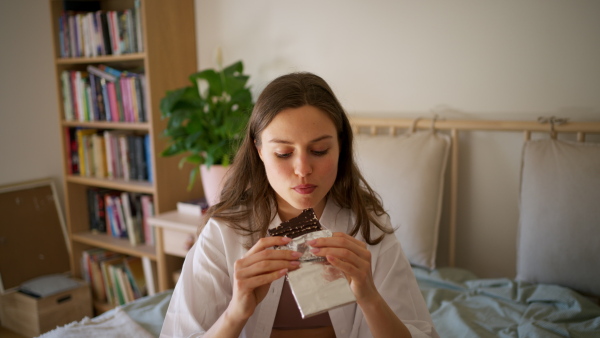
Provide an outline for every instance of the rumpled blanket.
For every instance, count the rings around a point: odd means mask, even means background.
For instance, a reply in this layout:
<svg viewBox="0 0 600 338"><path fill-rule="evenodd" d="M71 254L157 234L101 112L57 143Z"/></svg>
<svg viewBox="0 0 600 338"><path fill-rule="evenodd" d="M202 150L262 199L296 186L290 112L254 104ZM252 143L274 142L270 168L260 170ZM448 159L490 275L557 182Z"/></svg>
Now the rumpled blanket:
<svg viewBox="0 0 600 338"><path fill-rule="evenodd" d="M600 307L587 298L568 288L555 285L535 284L507 279L479 279L468 271L455 268L445 268L429 271L421 268L413 267L417 281L427 304L435 326L441 337L600 337Z"/></svg>
<svg viewBox="0 0 600 338"><path fill-rule="evenodd" d="M40 338L59 338L102 337L124 338L128 337L145 338L153 338L154 336L130 318L128 314L120 308L116 308L109 316L98 317L92 318L86 317L79 322L75 322L59 327L40 336Z"/></svg>
<svg viewBox="0 0 600 338"><path fill-rule="evenodd" d="M141 298L132 302L116 308L93 318L86 317L79 322L75 322L59 327L40 336L39 338L78 338L82 337L133 338L151 338L159 336L165 316L166 311L172 295L172 290L168 290L157 294Z"/></svg>

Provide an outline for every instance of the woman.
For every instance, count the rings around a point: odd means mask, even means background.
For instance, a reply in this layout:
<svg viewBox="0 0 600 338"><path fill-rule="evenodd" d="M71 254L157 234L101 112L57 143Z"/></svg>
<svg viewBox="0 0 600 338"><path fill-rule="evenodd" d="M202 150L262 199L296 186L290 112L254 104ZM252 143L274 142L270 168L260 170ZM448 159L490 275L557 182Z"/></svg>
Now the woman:
<svg viewBox="0 0 600 338"><path fill-rule="evenodd" d="M161 337L211 336L218 337L386 337L437 336L412 271L392 230L389 220L378 197L363 179L353 159L352 133L347 116L327 83L318 76L308 73L295 73L279 77L269 84L260 95L250 118L245 137L237 153L218 203L208 210L206 223L197 241L188 254L163 324ZM267 230L299 215L305 208L313 208L322 225L334 233L332 237L318 239L311 243L315 255L325 257L329 263L343 271L357 300L355 304L346 305L303 320L283 275L299 268L298 253L288 250L270 250L274 246L289 243L288 237L266 237Z"/></svg>

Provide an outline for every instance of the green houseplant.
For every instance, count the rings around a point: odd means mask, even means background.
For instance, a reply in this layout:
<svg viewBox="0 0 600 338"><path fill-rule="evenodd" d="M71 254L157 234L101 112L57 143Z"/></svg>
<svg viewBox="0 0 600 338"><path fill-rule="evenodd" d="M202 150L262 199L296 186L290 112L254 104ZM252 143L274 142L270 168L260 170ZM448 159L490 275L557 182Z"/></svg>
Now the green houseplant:
<svg viewBox="0 0 600 338"><path fill-rule="evenodd" d="M226 167L230 164L254 105L250 88L247 84L250 76L243 74L243 61L238 61L228 66L203 70L189 76L191 85L179 89L168 91L160 103L162 118L168 120L164 135L170 139L167 148L162 151L161 156L185 155L179 163L180 169L186 162L194 165L190 173L188 189L192 188L200 171L201 165L207 169L220 165Z"/></svg>

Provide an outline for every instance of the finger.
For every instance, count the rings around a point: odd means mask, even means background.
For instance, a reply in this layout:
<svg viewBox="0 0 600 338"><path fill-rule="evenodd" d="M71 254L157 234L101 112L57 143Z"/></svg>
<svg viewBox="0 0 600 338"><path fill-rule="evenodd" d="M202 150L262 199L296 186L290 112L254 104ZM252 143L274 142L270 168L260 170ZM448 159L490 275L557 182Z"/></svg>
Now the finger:
<svg viewBox="0 0 600 338"><path fill-rule="evenodd" d="M269 260L273 260L294 261L299 259L302 254L300 252L289 250L285 250L265 249L265 250L255 253L249 256L245 257L241 260L241 267L245 267L250 266L258 262Z"/></svg>
<svg viewBox="0 0 600 338"><path fill-rule="evenodd" d="M334 233L339 235L332 237L324 237L313 240L307 243L314 248L323 248L327 247L336 248L343 248L349 250L353 252L358 256L366 260L370 260L370 253L363 242L359 241L348 235L340 233Z"/></svg>
<svg viewBox="0 0 600 338"><path fill-rule="evenodd" d="M367 268L369 262L359 256L355 253L349 250L342 248L324 247L320 248L311 249L311 251L314 255L322 257L326 257L331 256L348 263L359 268Z"/></svg>
<svg viewBox="0 0 600 338"><path fill-rule="evenodd" d="M332 237L341 237L346 239L360 246L361 247L367 248L367 244L364 242L354 237L342 232L334 232L332 235Z"/></svg>
<svg viewBox="0 0 600 338"><path fill-rule="evenodd" d="M236 270L236 278L241 279L245 279L252 278L256 276L265 275L277 271L284 269L289 270L294 270L298 268L300 264L300 261L276 260L265 260L256 263L247 267Z"/></svg>
<svg viewBox="0 0 600 338"><path fill-rule="evenodd" d="M332 256L327 256L326 258L328 263L332 266L343 272L348 281L358 286L365 283L366 274L362 270L347 262L338 259Z"/></svg>
<svg viewBox="0 0 600 338"><path fill-rule="evenodd" d="M288 271L288 269L279 269L281 270L274 271L269 273L256 276L250 278L240 279L237 280L237 285L238 289L252 290L261 286L272 282L280 278L285 275Z"/></svg>
<svg viewBox="0 0 600 338"><path fill-rule="evenodd" d="M266 237L259 239L255 245L247 252L245 256L248 256L271 247L276 246L285 245L289 243L291 239L287 237L273 236L271 237Z"/></svg>
<svg viewBox="0 0 600 338"><path fill-rule="evenodd" d="M329 263L343 272L348 276L351 276L354 272L358 270L356 267L351 264L347 262L345 262L331 255L327 255L326 258Z"/></svg>

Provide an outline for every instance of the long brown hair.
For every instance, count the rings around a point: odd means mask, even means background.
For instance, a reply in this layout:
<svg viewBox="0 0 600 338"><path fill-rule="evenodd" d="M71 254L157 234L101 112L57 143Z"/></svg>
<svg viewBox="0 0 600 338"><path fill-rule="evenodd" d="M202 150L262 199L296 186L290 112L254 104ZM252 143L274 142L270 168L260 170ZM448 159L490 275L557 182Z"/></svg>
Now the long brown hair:
<svg viewBox="0 0 600 338"><path fill-rule="evenodd" d="M357 218L350 233L353 237L360 231L367 243L372 245L380 242L386 234L393 233L393 230L380 223L376 217L385 213L380 199L363 178L355 162L353 155L353 134L347 115L329 86L321 77L310 73L293 73L277 77L262 92L257 100L248 123L244 137L236 154L224 184L220 197L220 202L209 208L204 218L204 225L211 217L223 221L241 235L250 237L245 245L249 247L265 234L270 223L275 216L277 209L276 196L268 181L264 166L257 152L256 145L260 145L262 132L280 111L291 108L297 108L307 105L314 106L328 115L336 127L340 148L337 177L328 195L341 207L351 209ZM371 238L370 222L385 233L376 238Z"/></svg>

